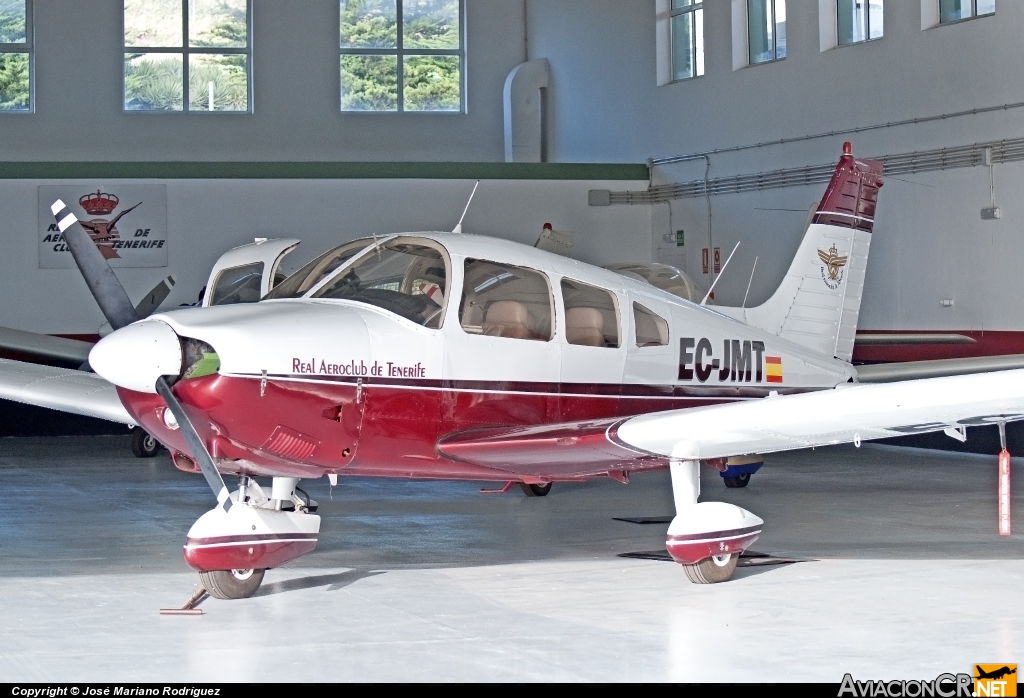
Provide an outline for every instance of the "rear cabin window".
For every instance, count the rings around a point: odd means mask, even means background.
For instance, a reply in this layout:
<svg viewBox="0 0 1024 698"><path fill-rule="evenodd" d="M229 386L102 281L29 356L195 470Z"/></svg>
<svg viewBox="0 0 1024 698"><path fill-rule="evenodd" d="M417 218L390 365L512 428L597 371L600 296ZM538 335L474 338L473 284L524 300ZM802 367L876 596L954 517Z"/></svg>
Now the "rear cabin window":
<svg viewBox="0 0 1024 698"><path fill-rule="evenodd" d="M546 277L535 271L524 268L468 258L465 263L464 289L460 307L461 324L466 333L528 340L547 341L552 338L552 296Z"/></svg>
<svg viewBox="0 0 1024 698"><path fill-rule="evenodd" d="M609 348L619 347L618 315L614 296L610 292L590 285L564 279L560 282L565 310L566 339L569 344Z"/></svg>
<svg viewBox="0 0 1024 698"><path fill-rule="evenodd" d="M394 241L383 245L377 250L368 253L339 274L335 279L316 292L312 297L346 300L369 304L384 309L425 327L436 329L441 325L447 289L447 263L439 250L423 245Z"/></svg>
<svg viewBox="0 0 1024 698"><path fill-rule="evenodd" d="M241 303L253 303L259 301L261 296L261 285L264 266L263 262L258 262L226 269L220 272L212 290L211 305L221 305Z"/></svg>
<svg viewBox="0 0 1024 698"><path fill-rule="evenodd" d="M634 324L636 331L636 345L640 347L663 346L667 345L669 340L668 322L652 311L637 303L633 303Z"/></svg>

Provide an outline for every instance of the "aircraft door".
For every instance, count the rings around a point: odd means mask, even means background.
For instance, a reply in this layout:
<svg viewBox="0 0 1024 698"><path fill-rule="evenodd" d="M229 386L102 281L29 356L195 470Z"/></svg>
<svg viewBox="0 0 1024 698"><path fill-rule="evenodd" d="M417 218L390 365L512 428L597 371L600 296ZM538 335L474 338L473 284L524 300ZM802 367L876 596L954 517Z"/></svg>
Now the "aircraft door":
<svg viewBox="0 0 1024 698"><path fill-rule="evenodd" d="M208 280L201 306L257 302L276 285L276 276L281 260L301 243L298 239L258 239L254 243L234 248L223 254L214 265Z"/></svg>
<svg viewBox="0 0 1024 698"><path fill-rule="evenodd" d="M447 388L442 419L453 424L534 424L556 419L558 414L558 383L560 379L560 344L555 338L555 310L550 280L542 273L533 269L478 259L465 259L456 274L453 290L461 290L458 303L451 308L444 326L445 350L443 377Z"/></svg>

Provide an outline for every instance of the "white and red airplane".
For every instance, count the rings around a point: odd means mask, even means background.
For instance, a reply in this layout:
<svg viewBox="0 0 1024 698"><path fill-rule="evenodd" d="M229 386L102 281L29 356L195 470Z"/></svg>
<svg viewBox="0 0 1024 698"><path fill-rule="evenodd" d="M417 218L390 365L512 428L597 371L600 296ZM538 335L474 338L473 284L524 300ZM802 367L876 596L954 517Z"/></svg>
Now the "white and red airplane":
<svg viewBox="0 0 1024 698"><path fill-rule="evenodd" d="M300 479L346 475L503 481L542 496L554 482L610 477L625 483L633 472L670 467L676 512L667 534L667 549L695 583L729 579L740 555L760 534L763 520L731 503L699 502L699 461L941 430L959 437L967 425L1024 419L1024 369L868 384L850 362L882 169L878 162L856 160L848 144L784 280L769 301L755 308L704 307L624 275L519 244L462 233L411 233L349 242L318 257L253 303L180 309L139 320L110 268L59 200L52 208L87 282L114 328L89 354L98 376L0 361L0 396L139 425L169 448L178 468L204 474L219 502L187 532L184 555L212 595L237 599L255 593L265 571L315 549L320 525L315 504L296 486ZM238 249L220 272L254 279L294 242ZM230 493L222 476L238 476L238 488ZM255 477L273 478L269 492L257 485Z"/></svg>

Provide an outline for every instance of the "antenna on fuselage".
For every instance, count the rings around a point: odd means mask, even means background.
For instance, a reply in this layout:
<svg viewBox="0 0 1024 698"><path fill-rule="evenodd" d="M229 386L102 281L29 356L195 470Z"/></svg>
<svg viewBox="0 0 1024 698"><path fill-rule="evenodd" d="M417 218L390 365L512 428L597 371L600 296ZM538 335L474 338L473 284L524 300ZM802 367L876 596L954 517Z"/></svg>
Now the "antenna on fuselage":
<svg viewBox="0 0 1024 698"><path fill-rule="evenodd" d="M756 266L758 261L758 257L756 255L755 258L747 288L743 301L740 308L744 308L747 300L754 276L754 272L756 271Z"/></svg>
<svg viewBox="0 0 1024 698"><path fill-rule="evenodd" d="M481 180L477 180L467 202L463 212L456 226L451 232L457 234L462 234L462 223L472 201Z"/></svg>
<svg viewBox="0 0 1024 698"><path fill-rule="evenodd" d="M704 297L700 304L702 306L706 305L706 302L711 295L715 287L735 253L740 245L740 242L738 241L713 282L707 293Z"/></svg>

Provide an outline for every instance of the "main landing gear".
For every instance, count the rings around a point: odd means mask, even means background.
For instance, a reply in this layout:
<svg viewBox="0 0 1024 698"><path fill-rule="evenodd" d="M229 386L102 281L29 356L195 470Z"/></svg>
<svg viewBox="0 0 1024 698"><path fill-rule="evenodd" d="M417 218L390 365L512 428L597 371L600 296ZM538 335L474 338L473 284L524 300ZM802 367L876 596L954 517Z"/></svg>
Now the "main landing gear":
<svg viewBox="0 0 1024 698"><path fill-rule="evenodd" d="M731 504L716 502L697 502L700 493L699 460L671 460L670 467L676 514L667 531L666 548L671 557L682 566L691 582L701 584L722 582L730 579L737 565L740 553L757 539L764 521L750 512Z"/></svg>
<svg viewBox="0 0 1024 698"><path fill-rule="evenodd" d="M131 449L135 457L140 458L150 458L154 457L159 453L161 446L157 440L140 427L137 427L132 430L131 439Z"/></svg>
<svg viewBox="0 0 1024 698"><path fill-rule="evenodd" d="M521 488L527 497L541 497L545 496L550 492L552 485L550 482L542 484L529 484L521 482L519 483Z"/></svg>
<svg viewBox="0 0 1024 698"><path fill-rule="evenodd" d="M317 543L321 517L315 514L318 505L297 487L298 478L274 477L270 496L251 478L241 475L238 490L230 494L230 509L219 505L198 519L188 532L184 552L185 561L199 572L202 585L214 598L227 599L248 598L257 592L266 569L279 566L313 550Z"/></svg>

